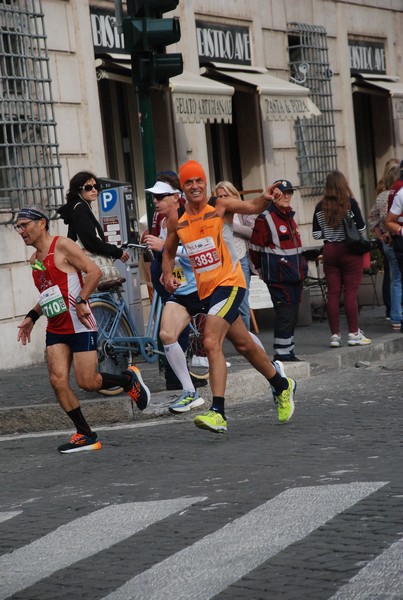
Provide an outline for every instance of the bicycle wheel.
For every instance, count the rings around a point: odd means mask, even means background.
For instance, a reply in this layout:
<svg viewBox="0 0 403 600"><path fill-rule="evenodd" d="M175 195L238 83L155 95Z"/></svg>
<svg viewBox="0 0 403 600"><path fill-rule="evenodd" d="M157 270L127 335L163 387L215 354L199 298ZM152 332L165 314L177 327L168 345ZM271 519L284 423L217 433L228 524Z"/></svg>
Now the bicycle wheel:
<svg viewBox="0 0 403 600"><path fill-rule="evenodd" d="M207 379L209 375L209 366L205 350L203 344L206 315L204 314L197 314L192 319L189 325L190 329L189 334L189 340L186 355L189 373L196 379Z"/></svg>
<svg viewBox="0 0 403 600"><path fill-rule="evenodd" d="M105 301L97 300L91 303L91 308L97 323L98 329L98 365L100 370L113 374L120 374L132 364L133 356L133 351L129 348L123 352L117 352L107 344L109 333L116 317L117 309L111 304ZM115 337L134 337L134 334L126 318L122 315L119 323L116 329ZM117 386L113 388L99 390L99 393L106 396L120 395L123 391L123 387Z"/></svg>

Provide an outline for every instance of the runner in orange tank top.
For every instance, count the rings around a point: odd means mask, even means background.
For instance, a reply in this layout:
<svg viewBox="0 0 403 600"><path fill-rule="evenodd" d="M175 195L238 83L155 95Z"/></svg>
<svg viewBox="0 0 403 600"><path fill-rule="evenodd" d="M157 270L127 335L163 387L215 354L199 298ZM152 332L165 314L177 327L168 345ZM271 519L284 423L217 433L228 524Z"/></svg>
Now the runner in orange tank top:
<svg viewBox="0 0 403 600"><path fill-rule="evenodd" d="M173 293L179 284L172 272L178 243L180 239L187 250L195 274L200 298L208 300L210 308L207 316L204 337L204 344L210 367L210 384L213 395L212 406L208 412L193 419L197 427L218 433L228 431L224 408L227 371L225 358L222 347L225 336L229 339L237 351L245 357L255 369L265 376L272 388L278 407L279 422L287 422L294 412L293 397L297 382L285 376L283 365L278 361L273 365L262 346L254 340L254 336L246 329L238 310L244 296L246 285L239 262L234 263L222 236L223 220L225 213L260 214L274 198L281 198L281 191L273 186L265 193L250 202L230 197L217 199L215 208L208 205L207 180L203 167L195 161L190 160L179 168L180 182L187 201L182 215L178 218L178 211L172 211L167 223L168 232L163 255L163 272L164 284L168 292Z"/></svg>
<svg viewBox="0 0 403 600"><path fill-rule="evenodd" d="M199 295L201 299L211 296L218 286L237 286L241 288L246 288L246 283L239 261L234 262L223 239L223 220L214 207L207 204L199 214L193 215L186 213L179 219L177 233L186 249L195 273Z"/></svg>

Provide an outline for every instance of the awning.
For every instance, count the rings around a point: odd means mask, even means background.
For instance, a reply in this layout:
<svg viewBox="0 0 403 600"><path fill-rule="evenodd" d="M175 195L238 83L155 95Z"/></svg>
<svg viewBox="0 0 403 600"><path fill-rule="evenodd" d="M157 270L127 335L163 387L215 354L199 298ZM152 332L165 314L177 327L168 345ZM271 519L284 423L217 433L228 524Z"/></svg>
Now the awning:
<svg viewBox="0 0 403 600"><path fill-rule="evenodd" d="M380 93L387 93L391 98L394 118L399 119L403 119L403 82L399 82L399 78L396 76L384 76L366 75L359 75L353 79L353 92L368 92L370 90Z"/></svg>
<svg viewBox="0 0 403 600"><path fill-rule="evenodd" d="M105 54L101 57L96 57L95 62L96 72L98 80L104 79L108 79L130 84L132 83L131 70L131 57L127 54L114 54Z"/></svg>
<svg viewBox="0 0 403 600"><path fill-rule="evenodd" d="M226 85L190 72L185 72L180 75L169 79L169 85L172 92L174 116L177 122L188 123L204 123L219 122L232 123L232 96L234 92L234 88L228 85Z"/></svg>
<svg viewBox="0 0 403 600"><path fill-rule="evenodd" d="M304 87L273 76L267 70L262 68L258 69L254 72L250 70L235 70L225 68L223 64L220 69L208 69L208 75L223 78L231 83L242 84L248 88L253 88L259 94L262 113L263 118L268 121L276 121L295 120L301 118L310 118L321 114L317 106L310 100L309 96L310 90Z"/></svg>

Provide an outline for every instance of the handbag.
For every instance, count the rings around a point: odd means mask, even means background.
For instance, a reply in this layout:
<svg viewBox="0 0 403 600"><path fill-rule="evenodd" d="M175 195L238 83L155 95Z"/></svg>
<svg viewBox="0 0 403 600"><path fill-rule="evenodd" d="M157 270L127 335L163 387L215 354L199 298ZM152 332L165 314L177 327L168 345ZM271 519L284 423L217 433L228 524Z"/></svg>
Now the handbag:
<svg viewBox="0 0 403 600"><path fill-rule="evenodd" d="M102 291L117 286L121 286L126 280L121 275L117 267L114 265L114 258L92 253L85 248L78 235L77 236L76 243L82 248L90 260L96 263L102 272L102 276L97 285L97 290ZM97 229L96 228L95 235L100 239L101 239ZM74 207L75 210L78 205L83 203L77 203Z"/></svg>
<svg viewBox="0 0 403 600"><path fill-rule="evenodd" d="M366 239L358 229L356 224L354 218L347 213L343 218L343 226L345 234L345 239L347 243L347 246L351 254L362 255L370 251L371 247L370 241Z"/></svg>
<svg viewBox="0 0 403 600"><path fill-rule="evenodd" d="M121 285L126 281L121 275L118 269L115 265L113 257L108 257L92 253L85 249L80 239L77 238L78 245L82 248L89 259L96 263L102 272L102 276L97 285L97 290L106 289L105 284L108 288Z"/></svg>

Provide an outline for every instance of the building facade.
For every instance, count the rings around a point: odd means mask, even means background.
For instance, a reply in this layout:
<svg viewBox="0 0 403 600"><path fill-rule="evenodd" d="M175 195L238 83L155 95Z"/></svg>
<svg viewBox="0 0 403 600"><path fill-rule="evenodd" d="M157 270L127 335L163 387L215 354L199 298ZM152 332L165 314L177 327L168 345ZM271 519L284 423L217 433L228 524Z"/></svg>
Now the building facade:
<svg viewBox="0 0 403 600"><path fill-rule="evenodd" d="M152 115L141 113L132 80L131 57L124 51L123 35L116 30L114 0L0 0L0 67L2 79L0 194L0 334L4 342L0 349L2 369L44 360L43 318L35 326L32 343L24 348L17 344L17 325L37 300L27 260L31 253L11 227L19 206L36 202L50 210L51 216L64 200L70 178L79 170L90 169L99 176L132 184L138 218L146 214L142 134L149 118L153 125L156 170L173 170L192 157L205 165L211 191L220 179L231 179L247 200L278 178L290 179L299 189L293 200L305 247L314 245L310 232L314 206L320 197L327 171L337 168L345 173L365 215L375 200L375 186L389 157L403 158L403 69L402 56L403 0L341 0L231 0L181 0L172 15L180 18L181 40L168 51L183 53L185 71L151 93ZM51 232L65 234L63 224L52 218Z"/></svg>

